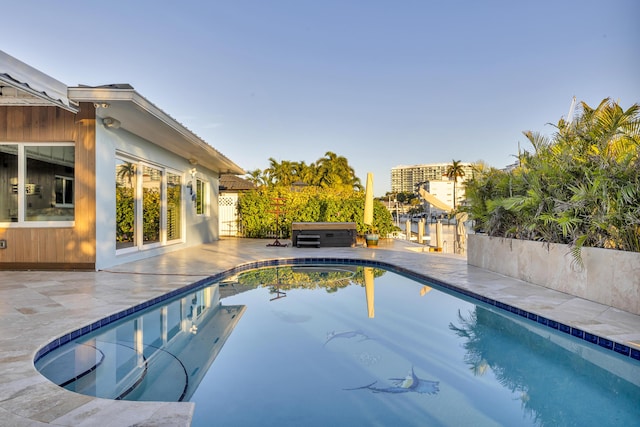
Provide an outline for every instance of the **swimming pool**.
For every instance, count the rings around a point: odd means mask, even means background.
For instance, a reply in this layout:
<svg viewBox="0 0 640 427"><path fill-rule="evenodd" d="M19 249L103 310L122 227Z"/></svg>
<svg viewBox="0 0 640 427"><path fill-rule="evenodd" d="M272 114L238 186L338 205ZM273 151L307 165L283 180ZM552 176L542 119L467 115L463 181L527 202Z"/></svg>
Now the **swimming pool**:
<svg viewBox="0 0 640 427"><path fill-rule="evenodd" d="M59 347L42 355L36 364L47 377L71 390L104 397L146 400L190 400L196 403L194 425L328 425L630 425L640 419L640 363L567 334L486 303L447 291L428 281L410 279L394 272L355 263L347 265L296 265L244 271L135 313L129 322L121 320L71 340L72 348Z"/></svg>

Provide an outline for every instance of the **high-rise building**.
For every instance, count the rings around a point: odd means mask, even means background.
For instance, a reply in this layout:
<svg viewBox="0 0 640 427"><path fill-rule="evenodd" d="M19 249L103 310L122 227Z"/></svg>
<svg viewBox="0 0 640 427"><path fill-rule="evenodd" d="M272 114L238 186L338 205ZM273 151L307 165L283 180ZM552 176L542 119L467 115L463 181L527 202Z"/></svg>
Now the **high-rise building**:
<svg viewBox="0 0 640 427"><path fill-rule="evenodd" d="M447 170L452 163L437 163L435 164L427 164L408 166L396 166L391 169L391 191L395 193L404 192L415 193L418 189L418 185L427 181L448 181ZM460 177L458 183L471 178L472 174L472 167L471 163L461 163L464 171L464 176Z"/></svg>

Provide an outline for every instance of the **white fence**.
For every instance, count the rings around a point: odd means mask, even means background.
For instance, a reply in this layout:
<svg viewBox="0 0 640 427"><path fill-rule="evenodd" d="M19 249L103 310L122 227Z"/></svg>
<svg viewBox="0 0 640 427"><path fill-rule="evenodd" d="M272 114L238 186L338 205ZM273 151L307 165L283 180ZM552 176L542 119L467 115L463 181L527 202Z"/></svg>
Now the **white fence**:
<svg viewBox="0 0 640 427"><path fill-rule="evenodd" d="M238 196L237 194L221 194L218 199L219 211L219 236L235 237L239 235L238 224L238 216L237 212Z"/></svg>

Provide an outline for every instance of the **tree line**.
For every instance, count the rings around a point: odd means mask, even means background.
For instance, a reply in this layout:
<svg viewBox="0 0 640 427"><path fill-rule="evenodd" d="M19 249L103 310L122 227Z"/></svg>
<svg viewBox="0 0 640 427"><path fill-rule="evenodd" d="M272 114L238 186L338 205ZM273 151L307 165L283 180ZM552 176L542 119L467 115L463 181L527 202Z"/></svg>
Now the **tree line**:
<svg viewBox="0 0 640 427"><path fill-rule="evenodd" d="M360 179L355 175L355 171L349 164L347 159L328 150L325 156L310 164L303 161L278 161L273 158L269 158L269 167L263 170L259 169L248 172L247 179L259 186L273 187L278 186L314 186L325 189L354 190L358 191L363 189Z"/></svg>
<svg viewBox="0 0 640 427"><path fill-rule="evenodd" d="M304 162L280 161L269 158L270 166L264 170L258 169L248 172L247 179L256 184L256 189L243 194L238 201L238 211L243 235L247 237L261 238L271 236L287 238L291 236L291 223L296 222L355 222L359 235L368 231L364 222L364 191L360 180L346 158L328 151L324 157L309 165ZM374 221L373 228L383 237L395 230L391 214L381 202L374 200Z"/></svg>

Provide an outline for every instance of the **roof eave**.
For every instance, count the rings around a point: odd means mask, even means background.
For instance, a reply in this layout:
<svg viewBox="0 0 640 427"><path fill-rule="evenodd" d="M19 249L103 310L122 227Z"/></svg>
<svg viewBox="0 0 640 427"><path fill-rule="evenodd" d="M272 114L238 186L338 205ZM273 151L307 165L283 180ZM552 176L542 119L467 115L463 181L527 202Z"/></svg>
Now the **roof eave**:
<svg viewBox="0 0 640 427"><path fill-rule="evenodd" d="M112 117L122 122L122 128L147 139L177 154L220 173L245 174L244 170L162 110L131 88L89 87L82 86L69 88L69 98L77 102L92 102L97 107L96 114L99 118ZM148 127L137 121L131 119L131 115L125 114L129 103L146 116L147 124L169 131L168 135L175 135L187 145L187 147L177 147L169 141L160 141L163 137L158 135L154 138L150 136Z"/></svg>
<svg viewBox="0 0 640 427"><path fill-rule="evenodd" d="M78 113L78 108L69 101L67 94L67 86L63 83L15 58L0 50L0 86L5 85L26 93L32 96L37 102L29 103L23 105L51 105L59 107L74 113Z"/></svg>

